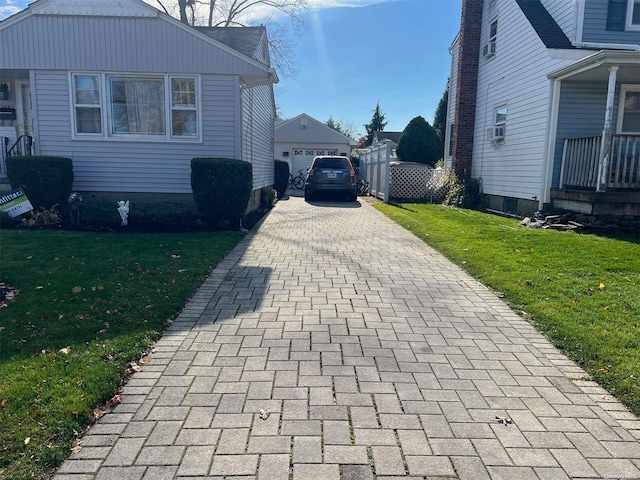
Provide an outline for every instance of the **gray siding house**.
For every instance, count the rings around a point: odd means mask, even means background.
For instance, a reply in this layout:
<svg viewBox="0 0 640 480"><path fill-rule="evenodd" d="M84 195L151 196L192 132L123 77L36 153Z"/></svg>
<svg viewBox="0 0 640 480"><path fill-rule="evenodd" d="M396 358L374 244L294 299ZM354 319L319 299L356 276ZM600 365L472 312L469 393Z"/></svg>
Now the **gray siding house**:
<svg viewBox="0 0 640 480"><path fill-rule="evenodd" d="M593 214L640 215L640 0L463 0L461 31L451 46L452 74L445 158L459 174L482 178L484 192L488 195L491 208L512 213L526 214L551 206Z"/></svg>
<svg viewBox="0 0 640 480"><path fill-rule="evenodd" d="M186 201L191 197L190 160L194 157L225 157L245 160L253 164L253 203L259 202L261 189L273 184L273 127L275 112L273 85L279 79L269 64L267 35L265 27L227 28L192 28L139 0L37 0L24 10L0 23L0 84L8 84L8 93L0 104L16 113L0 117L0 134L10 148L23 135L31 141L33 154L70 157L74 162L74 190L132 198L165 194L182 195Z"/></svg>

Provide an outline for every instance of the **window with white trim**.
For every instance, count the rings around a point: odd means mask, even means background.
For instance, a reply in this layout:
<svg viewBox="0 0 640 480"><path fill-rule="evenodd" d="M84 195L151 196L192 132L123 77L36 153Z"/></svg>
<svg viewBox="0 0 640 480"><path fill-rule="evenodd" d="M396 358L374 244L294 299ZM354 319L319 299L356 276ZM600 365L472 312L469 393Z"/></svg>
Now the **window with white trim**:
<svg viewBox="0 0 640 480"><path fill-rule="evenodd" d="M498 26L498 18L494 18L489 24L487 43L483 46L482 53L483 57L487 58L491 58L495 55L496 51L497 32Z"/></svg>
<svg viewBox="0 0 640 480"><path fill-rule="evenodd" d="M626 30L640 30L640 0L628 0Z"/></svg>
<svg viewBox="0 0 640 480"><path fill-rule="evenodd" d="M73 101L76 133L81 135L88 134L102 134L102 116L100 86L100 79L98 75L75 74L72 76L73 88Z"/></svg>
<svg viewBox="0 0 640 480"><path fill-rule="evenodd" d="M109 99L110 110L109 121L109 136L124 135L165 136L166 130L165 99L164 81L162 77L152 77L146 78L126 76L114 76L108 75Z"/></svg>
<svg viewBox="0 0 640 480"><path fill-rule="evenodd" d="M196 76L109 74L95 74L73 73L72 78L75 136L82 137L88 134L115 138L168 140L173 139L199 139L199 103L198 80Z"/></svg>
<svg viewBox="0 0 640 480"><path fill-rule="evenodd" d="M196 80L193 78L172 78L172 104L171 108L172 126L172 136L194 137L198 135L197 124Z"/></svg>
<svg viewBox="0 0 640 480"><path fill-rule="evenodd" d="M495 118L494 125L493 140L500 141L504 139L506 130L507 106L503 105L496 108L495 111Z"/></svg>
<svg viewBox="0 0 640 480"><path fill-rule="evenodd" d="M640 85L621 85L620 101L618 113L618 121L617 132L623 134L640 134Z"/></svg>

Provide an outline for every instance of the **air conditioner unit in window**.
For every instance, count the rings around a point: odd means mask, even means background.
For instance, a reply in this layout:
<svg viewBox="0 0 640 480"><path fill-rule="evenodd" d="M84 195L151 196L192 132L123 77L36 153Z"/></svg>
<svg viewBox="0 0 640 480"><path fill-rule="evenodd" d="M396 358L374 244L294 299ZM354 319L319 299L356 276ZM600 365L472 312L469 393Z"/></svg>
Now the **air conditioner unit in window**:
<svg viewBox="0 0 640 480"><path fill-rule="evenodd" d="M505 134L505 129L504 125L497 125L499 126L494 126L493 131L492 140L496 141L500 141L504 140Z"/></svg>
<svg viewBox="0 0 640 480"><path fill-rule="evenodd" d="M494 56L495 55L496 47L496 43L495 41L491 41L489 42L483 46L483 57L485 58L489 58Z"/></svg>

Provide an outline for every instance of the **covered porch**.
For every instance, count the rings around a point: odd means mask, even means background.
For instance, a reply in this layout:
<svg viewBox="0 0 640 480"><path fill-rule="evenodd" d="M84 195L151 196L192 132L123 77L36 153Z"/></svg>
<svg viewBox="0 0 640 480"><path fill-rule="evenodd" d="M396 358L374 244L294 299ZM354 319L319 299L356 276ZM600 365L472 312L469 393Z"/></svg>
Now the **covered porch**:
<svg viewBox="0 0 640 480"><path fill-rule="evenodd" d="M549 75L553 82L553 89L552 136L556 142L550 142L548 180L550 188L544 200L555 207L592 214L640 216L640 51L600 51Z"/></svg>
<svg viewBox="0 0 640 480"><path fill-rule="evenodd" d="M19 70L3 69L0 75L0 180L6 178L6 158L12 156L34 154L35 141L33 132L32 111L32 105L29 70Z"/></svg>

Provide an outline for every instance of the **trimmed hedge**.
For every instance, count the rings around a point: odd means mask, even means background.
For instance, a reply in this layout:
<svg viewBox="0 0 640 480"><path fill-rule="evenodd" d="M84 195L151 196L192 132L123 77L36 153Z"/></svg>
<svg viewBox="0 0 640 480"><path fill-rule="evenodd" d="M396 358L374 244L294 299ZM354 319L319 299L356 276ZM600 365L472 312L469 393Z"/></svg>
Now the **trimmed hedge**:
<svg viewBox="0 0 640 480"><path fill-rule="evenodd" d="M275 159L274 164L274 188L277 192L278 198L283 198L285 194L288 185L289 177L289 164L285 161Z"/></svg>
<svg viewBox="0 0 640 480"><path fill-rule="evenodd" d="M195 203L199 210L214 224L220 226L226 225L231 228L239 227L241 217L246 211L252 190L252 165L246 161L224 158L193 158L191 162L191 184Z"/></svg>
<svg viewBox="0 0 640 480"><path fill-rule="evenodd" d="M101 198L89 198L82 203L80 212L81 222L83 226L92 230L105 231L120 229L122 220L117 210L118 205L116 201L108 200Z"/></svg>
<svg viewBox="0 0 640 480"><path fill-rule="evenodd" d="M157 232L184 232L189 230L192 222L193 216L189 207L183 203L165 201L156 203L147 203L136 205L131 211L128 218L130 226L136 231Z"/></svg>
<svg viewBox="0 0 640 480"><path fill-rule="evenodd" d="M72 160L68 158L43 156L16 156L6 158L7 176L13 189L21 187L24 191L34 208L42 208L49 209L56 204L60 207L66 206L67 199L72 190L73 178L73 169Z"/></svg>

